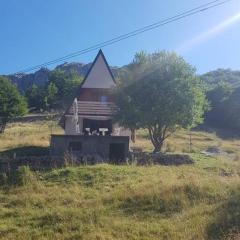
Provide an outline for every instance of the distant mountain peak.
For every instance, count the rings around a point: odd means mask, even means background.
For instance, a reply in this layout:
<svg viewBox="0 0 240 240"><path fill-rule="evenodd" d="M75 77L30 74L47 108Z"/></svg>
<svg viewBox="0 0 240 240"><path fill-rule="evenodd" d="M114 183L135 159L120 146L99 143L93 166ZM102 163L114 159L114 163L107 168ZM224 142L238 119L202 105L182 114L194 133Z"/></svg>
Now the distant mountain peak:
<svg viewBox="0 0 240 240"><path fill-rule="evenodd" d="M69 62L63 62L65 63L56 66L53 70L49 70L48 68L44 67L43 67L36 71L37 72L27 74L23 73L14 74L6 76L7 77L16 85L21 92L24 92L26 89L34 84L38 86L43 86L48 80L50 73L55 70L60 70L65 72L65 74L68 74L73 71L80 75L81 76L85 76L90 68L92 64L92 63L85 64L83 63L73 62L67 63ZM118 67L111 67L112 70L114 75L116 75L118 70Z"/></svg>

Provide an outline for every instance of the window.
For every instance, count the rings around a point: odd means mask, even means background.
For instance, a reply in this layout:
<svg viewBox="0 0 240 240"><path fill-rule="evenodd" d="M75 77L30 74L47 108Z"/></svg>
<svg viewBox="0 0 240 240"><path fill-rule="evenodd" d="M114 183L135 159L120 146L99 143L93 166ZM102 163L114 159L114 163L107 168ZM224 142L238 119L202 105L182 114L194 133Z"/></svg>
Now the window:
<svg viewBox="0 0 240 240"><path fill-rule="evenodd" d="M70 142L68 148L69 151L81 151L82 147L82 143L80 142Z"/></svg>
<svg viewBox="0 0 240 240"><path fill-rule="evenodd" d="M102 103L106 103L107 101L107 96L104 95L100 97L101 104Z"/></svg>

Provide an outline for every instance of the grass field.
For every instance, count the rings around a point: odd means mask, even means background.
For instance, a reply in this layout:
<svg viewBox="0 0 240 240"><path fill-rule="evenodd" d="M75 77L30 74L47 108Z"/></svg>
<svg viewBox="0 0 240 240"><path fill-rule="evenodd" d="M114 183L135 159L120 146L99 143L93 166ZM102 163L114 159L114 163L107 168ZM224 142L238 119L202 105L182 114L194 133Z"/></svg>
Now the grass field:
<svg viewBox="0 0 240 240"><path fill-rule="evenodd" d="M133 165L117 166L104 164L92 166L70 167L43 172L32 172L27 168L20 168L10 180L1 175L0 200L0 239L114 239L203 239L240 239L240 140L232 138L224 139L219 138L216 134L193 131L192 136L193 146L190 154L194 161L193 165L171 166L147 166L141 167ZM51 132L60 134L62 130L50 122L35 122L33 123L16 123L9 125L4 135L0 136L0 150L1 154L8 152L20 154L27 149L39 148L40 151L48 146ZM170 138L165 145L165 150L169 152L189 152L189 134L184 131L179 131ZM138 140L135 145L148 151L152 149L145 131L138 131ZM205 150L210 146L219 148L227 155L222 155L211 157L201 154L201 150Z"/></svg>

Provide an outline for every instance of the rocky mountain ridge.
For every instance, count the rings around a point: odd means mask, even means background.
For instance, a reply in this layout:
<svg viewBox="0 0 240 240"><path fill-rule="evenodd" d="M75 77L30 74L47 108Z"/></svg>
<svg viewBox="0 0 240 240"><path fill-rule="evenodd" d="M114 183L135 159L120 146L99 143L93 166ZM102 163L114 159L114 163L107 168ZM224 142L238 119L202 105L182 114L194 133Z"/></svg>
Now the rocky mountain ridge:
<svg viewBox="0 0 240 240"><path fill-rule="evenodd" d="M90 68L92 64L92 63L85 64L83 63L72 62L70 63L66 62L57 66L52 70L50 70L46 68L42 68L37 71L33 73L25 74L16 74L6 75L6 77L10 79L17 87L23 93L26 89L34 84L38 86L41 86L45 84L48 80L50 73L55 70L59 70L63 71L67 74L68 74L72 71L76 72L77 73L82 76L85 76ZM114 75L116 76L118 72L118 68L116 67L110 67Z"/></svg>

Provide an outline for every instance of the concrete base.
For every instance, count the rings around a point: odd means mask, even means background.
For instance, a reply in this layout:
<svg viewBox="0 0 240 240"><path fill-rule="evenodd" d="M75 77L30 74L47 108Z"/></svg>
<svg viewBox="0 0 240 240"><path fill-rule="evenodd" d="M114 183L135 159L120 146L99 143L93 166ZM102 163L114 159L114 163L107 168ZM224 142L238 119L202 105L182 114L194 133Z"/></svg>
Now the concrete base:
<svg viewBox="0 0 240 240"><path fill-rule="evenodd" d="M113 162L117 163L126 161L127 156L129 149L129 137L125 136L94 136L72 135L52 135L51 138L50 152L51 156L63 156L67 153L70 153L78 157L91 156L95 157L100 158L105 162Z"/></svg>

